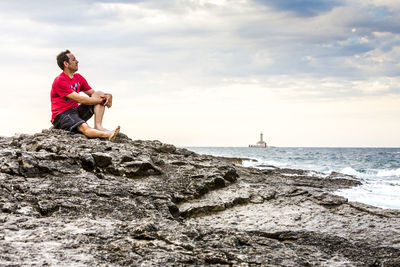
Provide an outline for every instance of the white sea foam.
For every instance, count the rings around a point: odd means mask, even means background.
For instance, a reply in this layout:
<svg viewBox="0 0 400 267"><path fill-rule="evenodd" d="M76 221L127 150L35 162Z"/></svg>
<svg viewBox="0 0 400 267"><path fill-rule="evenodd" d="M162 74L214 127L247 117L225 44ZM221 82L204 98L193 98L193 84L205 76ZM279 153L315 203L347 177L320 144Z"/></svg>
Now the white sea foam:
<svg viewBox="0 0 400 267"><path fill-rule="evenodd" d="M300 174L294 173L281 173L281 175L291 177L302 176Z"/></svg>
<svg viewBox="0 0 400 267"><path fill-rule="evenodd" d="M358 176L356 177L361 177L362 175L361 173L350 167L346 167L344 168L339 172L341 173L349 175Z"/></svg>
<svg viewBox="0 0 400 267"><path fill-rule="evenodd" d="M400 191L400 183L389 183L385 181L378 181L366 181L360 186L347 189L342 189L337 191L336 194L347 198L351 201L356 201L372 205L377 207L393 209L399 209L400 205L400 200L398 194Z"/></svg>
<svg viewBox="0 0 400 267"><path fill-rule="evenodd" d="M324 178L330 175L331 172L318 172L311 170L307 172L307 175L310 176L320 178Z"/></svg>
<svg viewBox="0 0 400 267"><path fill-rule="evenodd" d="M390 170L379 170L376 175L378 177L390 177L394 176L396 177L400 177L400 168L396 169Z"/></svg>
<svg viewBox="0 0 400 267"><path fill-rule="evenodd" d="M243 166L246 167L255 167L258 163L258 159L257 162L253 160L243 160L242 163Z"/></svg>
<svg viewBox="0 0 400 267"><path fill-rule="evenodd" d="M287 164L283 164L279 162L271 160L267 161L265 161L261 159L254 159L250 160L244 160L241 164L245 167L253 167L261 169L267 169L272 168L268 166L278 167L279 168L286 167ZM254 161L255 160L257 161Z"/></svg>

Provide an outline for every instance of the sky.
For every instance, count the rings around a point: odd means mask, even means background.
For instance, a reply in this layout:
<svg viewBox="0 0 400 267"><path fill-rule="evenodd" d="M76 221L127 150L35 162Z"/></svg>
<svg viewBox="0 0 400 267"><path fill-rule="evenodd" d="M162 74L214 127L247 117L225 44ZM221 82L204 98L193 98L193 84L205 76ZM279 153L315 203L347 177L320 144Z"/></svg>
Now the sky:
<svg viewBox="0 0 400 267"><path fill-rule="evenodd" d="M79 61L79 73L85 77L93 89L114 94L113 107L105 111L104 126L110 129L120 125L121 131L133 139L155 140L180 146L245 146L256 143L262 131L265 141L272 146L375 147L400 147L400 0L151 0L147 1L77 0L64 1L52 0L33 1L29 0L9 1L0 0L0 71L1 75L0 136L12 136L17 133L33 134L51 127L50 90L54 78L61 73L56 63L56 54L68 48Z"/></svg>

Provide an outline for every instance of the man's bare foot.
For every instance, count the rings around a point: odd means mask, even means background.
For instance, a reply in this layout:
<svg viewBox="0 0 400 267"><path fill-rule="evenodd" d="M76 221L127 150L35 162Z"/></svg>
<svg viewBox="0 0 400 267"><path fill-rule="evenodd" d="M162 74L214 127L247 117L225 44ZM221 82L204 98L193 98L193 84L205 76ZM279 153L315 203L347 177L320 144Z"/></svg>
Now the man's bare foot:
<svg viewBox="0 0 400 267"><path fill-rule="evenodd" d="M110 137L109 135L108 140L112 140L116 137L120 130L120 126L118 126L115 130L111 132Z"/></svg>
<svg viewBox="0 0 400 267"><path fill-rule="evenodd" d="M94 128L100 131L109 132L111 132L111 131L101 126L100 127L96 127Z"/></svg>

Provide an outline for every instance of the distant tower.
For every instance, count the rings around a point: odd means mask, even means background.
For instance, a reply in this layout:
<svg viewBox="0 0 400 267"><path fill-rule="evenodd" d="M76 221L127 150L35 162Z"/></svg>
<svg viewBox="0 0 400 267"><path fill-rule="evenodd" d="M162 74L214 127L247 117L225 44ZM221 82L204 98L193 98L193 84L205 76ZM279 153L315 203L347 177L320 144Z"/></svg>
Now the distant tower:
<svg viewBox="0 0 400 267"><path fill-rule="evenodd" d="M267 147L267 143L263 141L263 134L261 131L260 136L260 141L259 141L254 145L249 145L249 147L260 147L265 148Z"/></svg>

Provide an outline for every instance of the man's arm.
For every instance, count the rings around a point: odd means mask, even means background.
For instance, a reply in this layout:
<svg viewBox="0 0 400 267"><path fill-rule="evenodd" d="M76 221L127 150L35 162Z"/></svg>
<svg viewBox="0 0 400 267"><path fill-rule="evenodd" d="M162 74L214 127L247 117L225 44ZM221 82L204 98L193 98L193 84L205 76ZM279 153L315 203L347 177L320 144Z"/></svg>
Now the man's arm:
<svg viewBox="0 0 400 267"><path fill-rule="evenodd" d="M92 105L101 104L102 102L102 98L100 97L88 97L82 96L75 92L74 92L70 94L66 96L66 97L75 101L81 104ZM92 95L94 91L94 90L90 90L88 91L93 91L90 95Z"/></svg>
<svg viewBox="0 0 400 267"><path fill-rule="evenodd" d="M105 97L106 100L105 103L102 104L106 106L109 108L112 106L112 94L100 92L100 97ZM91 89L83 92L89 96L92 96L95 91L96 90Z"/></svg>
<svg viewBox="0 0 400 267"><path fill-rule="evenodd" d="M96 91L92 89L86 91L82 91L89 96L89 97L93 95L92 94Z"/></svg>

